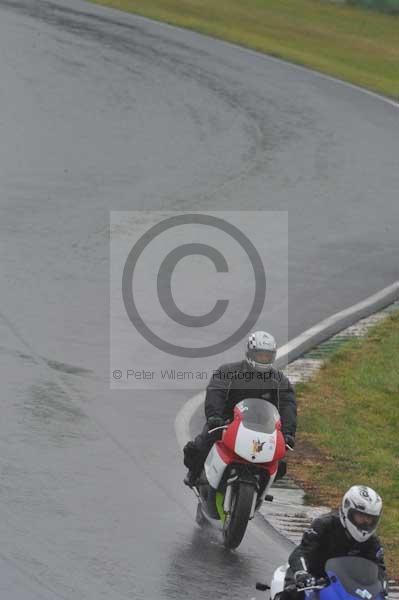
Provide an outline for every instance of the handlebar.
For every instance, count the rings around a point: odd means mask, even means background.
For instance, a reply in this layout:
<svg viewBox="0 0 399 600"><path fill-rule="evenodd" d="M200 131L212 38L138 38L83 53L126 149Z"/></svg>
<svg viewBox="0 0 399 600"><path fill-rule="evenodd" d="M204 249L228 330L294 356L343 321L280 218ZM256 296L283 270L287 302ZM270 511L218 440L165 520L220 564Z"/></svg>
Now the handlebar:
<svg viewBox="0 0 399 600"><path fill-rule="evenodd" d="M330 582L328 578L321 577L320 578L310 577L311 584L307 586L298 586L294 584L285 588L290 591L303 591L320 590L326 587Z"/></svg>
<svg viewBox="0 0 399 600"><path fill-rule="evenodd" d="M262 591L266 591L270 589L270 586L268 584L260 583L262 582L257 582L255 587L256 587L257 590Z"/></svg>
<svg viewBox="0 0 399 600"><path fill-rule="evenodd" d="M307 587L301 588L300 587L298 591L314 591L321 590L325 588L327 584L320 585L316 585L318 584Z"/></svg>
<svg viewBox="0 0 399 600"><path fill-rule="evenodd" d="M208 435L216 431L223 429L227 429L228 425L222 425L224 426L219 426L212 429L208 430Z"/></svg>
<svg viewBox="0 0 399 600"><path fill-rule="evenodd" d="M312 585L304 587L298 587L297 585L293 584L284 588L289 592L293 591L294 592L305 591L320 590L326 587L329 583L329 578L312 578ZM257 582L255 586L257 590L262 591L266 591L270 589L270 587L268 584Z"/></svg>

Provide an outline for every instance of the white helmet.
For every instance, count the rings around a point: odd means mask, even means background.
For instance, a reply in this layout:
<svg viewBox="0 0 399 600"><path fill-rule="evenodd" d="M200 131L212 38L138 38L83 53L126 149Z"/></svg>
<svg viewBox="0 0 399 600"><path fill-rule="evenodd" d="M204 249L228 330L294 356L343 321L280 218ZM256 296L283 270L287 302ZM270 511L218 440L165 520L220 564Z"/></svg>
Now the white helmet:
<svg viewBox="0 0 399 600"><path fill-rule="evenodd" d="M354 485L345 494L342 501L342 505L340 509L340 519L342 524L353 538L359 542L365 542L376 532L382 511L382 502L381 497L370 487Z"/></svg>
<svg viewBox="0 0 399 600"><path fill-rule="evenodd" d="M274 361L276 356L277 348L276 341L272 335L263 331L257 331L250 334L248 340L246 355L246 359L249 365L256 370L265 371L269 369Z"/></svg>

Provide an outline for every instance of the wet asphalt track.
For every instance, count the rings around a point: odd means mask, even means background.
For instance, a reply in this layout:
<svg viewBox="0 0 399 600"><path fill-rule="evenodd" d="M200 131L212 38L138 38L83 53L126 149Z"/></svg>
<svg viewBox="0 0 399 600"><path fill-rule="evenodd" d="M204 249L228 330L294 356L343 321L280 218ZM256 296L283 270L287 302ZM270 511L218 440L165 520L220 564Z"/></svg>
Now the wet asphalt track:
<svg viewBox="0 0 399 600"><path fill-rule="evenodd" d="M220 598L249 599L255 579L269 576L273 567L286 558L287 548L266 529L254 527L237 553L226 554L216 539L205 538L193 525L194 501L181 484L182 472L173 429L174 416L189 393L110 392L108 380L109 270L108 228L109 210L152 209L276 209L289 210L289 338L316 322L398 279L397 250L399 167L398 109L357 90L282 63L196 35L78 2L0 1L0 242L1 246L0 361L2 376L0 442L0 591L8 600L130 598L145 599ZM276 334L282 339L286 333L281 299L270 309Z"/></svg>

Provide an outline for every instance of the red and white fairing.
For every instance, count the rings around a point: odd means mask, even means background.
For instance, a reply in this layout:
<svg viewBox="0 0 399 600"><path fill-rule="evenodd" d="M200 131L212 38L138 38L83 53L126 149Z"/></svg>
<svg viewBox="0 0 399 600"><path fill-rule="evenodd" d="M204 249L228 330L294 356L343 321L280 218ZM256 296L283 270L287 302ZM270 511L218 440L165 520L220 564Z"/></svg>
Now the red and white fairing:
<svg viewBox="0 0 399 600"><path fill-rule="evenodd" d="M207 457L205 464L205 472L211 486L217 489L227 465L234 463L251 463L268 471L270 478L268 488L274 479L278 466L278 461L284 457L286 452L284 438L281 432L280 416L275 406L265 400L250 398L235 405L233 422L225 430L221 441L215 443Z"/></svg>

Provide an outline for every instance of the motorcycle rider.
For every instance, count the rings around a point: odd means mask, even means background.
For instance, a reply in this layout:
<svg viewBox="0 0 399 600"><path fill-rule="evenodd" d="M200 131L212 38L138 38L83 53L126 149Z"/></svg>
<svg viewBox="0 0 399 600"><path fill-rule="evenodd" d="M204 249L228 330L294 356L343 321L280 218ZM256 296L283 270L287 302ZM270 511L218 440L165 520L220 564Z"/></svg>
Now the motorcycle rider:
<svg viewBox="0 0 399 600"><path fill-rule="evenodd" d="M323 567L328 559L345 556L356 556L368 559L379 566L380 579L387 595L386 572L383 555L383 549L378 538L375 534L378 526L382 511L382 501L380 496L370 487L354 485L344 494L339 511L334 511L313 520L310 527L303 535L301 542L293 551L288 559L289 567L286 574L283 591L280 596L279 600L303 600L304 592L292 590L286 588L295 584L297 588L304 588L312 585L312 578L327 577Z"/></svg>
<svg viewBox="0 0 399 600"><path fill-rule="evenodd" d="M214 372L206 389L205 408L206 423L202 431L194 440L187 443L183 450L184 454L184 464L189 470L184 482L189 486L193 486L201 473L206 458L215 441L219 440L222 435L222 429L213 430L224 425L226 421L232 419L234 406L243 399L250 398L261 398L270 402L276 406L280 414L283 434L287 445L290 449L294 449L295 441L297 408L294 389L287 377L273 366L277 350L276 341L272 335L263 331L257 331L249 335L245 357L243 361L225 364ZM279 476L284 475L286 467L284 462L279 469Z"/></svg>

